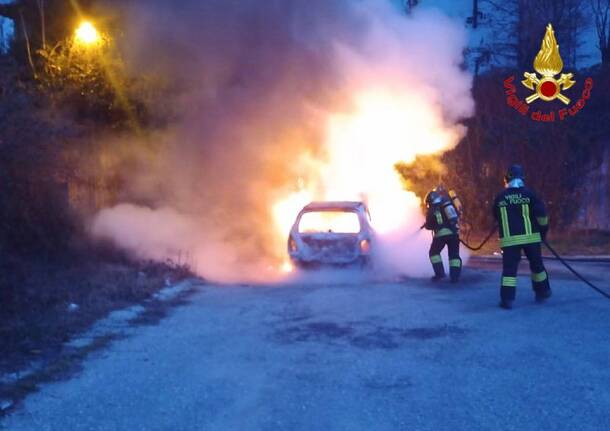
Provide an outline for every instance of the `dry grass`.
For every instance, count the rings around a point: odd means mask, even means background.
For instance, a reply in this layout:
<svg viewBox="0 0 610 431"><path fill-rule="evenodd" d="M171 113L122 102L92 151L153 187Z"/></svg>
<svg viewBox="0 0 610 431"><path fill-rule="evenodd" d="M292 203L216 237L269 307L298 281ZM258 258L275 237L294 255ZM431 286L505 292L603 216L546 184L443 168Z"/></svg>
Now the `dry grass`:
<svg viewBox="0 0 610 431"><path fill-rule="evenodd" d="M0 283L12 283L10 293L0 310L0 372L10 372L35 359L51 357L57 353L63 343L112 310L139 302L149 297L170 282L189 276L188 268L154 263L144 263L132 265L117 263L106 263L93 260L64 265L24 262L14 263L10 273L4 272Z"/></svg>

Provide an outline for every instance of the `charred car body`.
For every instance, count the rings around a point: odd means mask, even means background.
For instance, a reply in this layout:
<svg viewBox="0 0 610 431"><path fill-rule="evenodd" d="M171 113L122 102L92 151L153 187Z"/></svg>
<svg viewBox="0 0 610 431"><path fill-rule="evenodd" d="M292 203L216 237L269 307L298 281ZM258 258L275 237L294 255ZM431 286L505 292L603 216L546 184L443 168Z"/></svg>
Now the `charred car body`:
<svg viewBox="0 0 610 431"><path fill-rule="evenodd" d="M370 264L371 260L372 247L374 243L374 232L370 224L370 213L363 202L338 201L334 202L313 202L303 208L298 215L288 237L288 253L294 265L303 268L321 265L343 266L356 264L364 266Z"/></svg>

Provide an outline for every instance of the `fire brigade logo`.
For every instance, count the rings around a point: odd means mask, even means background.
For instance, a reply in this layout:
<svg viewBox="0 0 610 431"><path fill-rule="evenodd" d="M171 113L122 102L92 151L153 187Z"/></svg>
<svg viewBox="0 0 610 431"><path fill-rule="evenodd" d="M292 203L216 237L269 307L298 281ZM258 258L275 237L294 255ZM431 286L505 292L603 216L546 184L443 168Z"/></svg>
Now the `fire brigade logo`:
<svg viewBox="0 0 610 431"><path fill-rule="evenodd" d="M562 74L559 79L555 79L556 75L560 74L563 68L563 62L559 52L559 46L557 43L552 25L549 23L539 51L534 61L534 70L542 76L540 77L535 73L525 72L522 84L529 89L536 91L525 99L526 103L529 104L538 99L545 101L551 101L558 99L566 105L570 105L570 99L561 92L568 89L575 84L572 73Z"/></svg>
<svg viewBox="0 0 610 431"><path fill-rule="evenodd" d="M524 91L523 87L517 85L518 81L513 74L505 79L503 85L507 105L521 115L530 117L533 121L545 123L549 122L562 121L575 116L583 109L590 98L593 86L593 79L589 77L583 80L583 87L579 97L574 103L562 92L571 88L576 84L573 73L561 73L563 69L563 63L552 25L548 24L541 46L540 50L536 56L533 64L535 72L524 72L525 80L520 81L524 87L535 92L522 99L519 95L519 88ZM548 104L546 109L535 109L531 103L539 99L545 102L551 102L557 99L567 106L558 109L556 103Z"/></svg>

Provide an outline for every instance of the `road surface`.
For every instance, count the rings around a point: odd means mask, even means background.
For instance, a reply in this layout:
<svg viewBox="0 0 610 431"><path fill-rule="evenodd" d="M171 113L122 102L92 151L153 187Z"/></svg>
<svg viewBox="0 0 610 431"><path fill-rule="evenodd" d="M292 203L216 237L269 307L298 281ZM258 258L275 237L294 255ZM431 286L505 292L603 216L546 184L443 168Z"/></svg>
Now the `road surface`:
<svg viewBox="0 0 610 431"><path fill-rule="evenodd" d="M498 274L495 263L467 267L460 285L434 284L424 279L388 282L341 279L325 284L324 277L283 286L214 286L202 284L184 306L173 309L169 316L153 326L139 326L128 336L89 356L80 372L71 379L44 385L39 392L30 395L14 413L0 421L0 429L12 430L368 430L610 430L610 302L560 270L551 268L554 296L546 305L535 305L524 263L521 270L515 310L507 311L498 308ZM580 269L610 291L610 265L577 264Z"/></svg>

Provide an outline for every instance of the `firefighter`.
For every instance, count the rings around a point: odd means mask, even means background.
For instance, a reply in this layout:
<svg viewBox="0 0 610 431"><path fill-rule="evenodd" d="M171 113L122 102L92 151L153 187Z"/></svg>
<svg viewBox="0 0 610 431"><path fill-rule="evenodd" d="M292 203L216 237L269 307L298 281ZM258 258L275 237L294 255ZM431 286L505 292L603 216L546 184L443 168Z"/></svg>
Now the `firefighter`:
<svg viewBox="0 0 610 431"><path fill-rule="evenodd" d="M452 282L457 282L461 272L462 263L459 253L459 239L458 214L450 199L443 198L438 192L433 190L427 194L425 201L427 206L426 224L423 226L427 229L433 231L434 237L429 250L429 255L435 274L432 280L437 281L445 277L445 272L442 260L440 254L444 247L448 247L450 274L450 278Z"/></svg>
<svg viewBox="0 0 610 431"><path fill-rule="evenodd" d="M499 225L499 234L502 251L503 265L500 294L501 301L500 306L505 309L511 309L516 296L517 272L523 250L529 262L531 273L532 285L537 302L542 302L551 296L551 290L547 273L543 263L541 251L541 241L545 240L548 229L548 219L543 202L531 191L525 187L523 167L515 164L509 167L504 179L505 183L505 190L496 197L493 206L493 214Z"/></svg>

